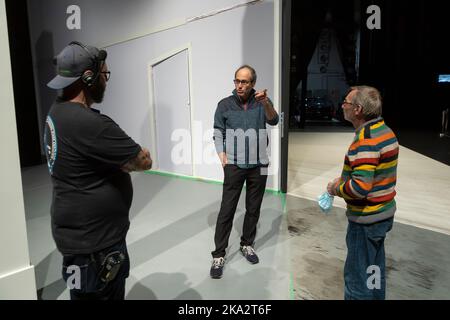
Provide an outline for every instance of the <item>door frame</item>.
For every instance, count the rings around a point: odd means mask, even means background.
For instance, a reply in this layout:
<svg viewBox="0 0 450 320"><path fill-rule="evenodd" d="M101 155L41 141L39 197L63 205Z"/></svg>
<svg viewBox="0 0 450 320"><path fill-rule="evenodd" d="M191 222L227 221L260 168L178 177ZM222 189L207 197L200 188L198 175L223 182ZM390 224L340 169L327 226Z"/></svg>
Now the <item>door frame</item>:
<svg viewBox="0 0 450 320"><path fill-rule="evenodd" d="M281 148L280 181L280 191L283 193L287 193L288 179L288 170L289 128L290 96L290 72L291 50L291 22L292 0L282 0L281 25L282 23L281 38L281 113L283 125L281 132Z"/></svg>
<svg viewBox="0 0 450 320"><path fill-rule="evenodd" d="M194 144L192 131L194 118L193 117L194 112L192 80L192 47L190 42L185 45L170 51L150 61L147 68L148 74L149 105L150 113L149 112L150 119L150 126L151 142L150 151L153 156L154 154L153 165L154 171L164 172L159 169L157 146L156 114L154 82L154 67L164 61L182 52L187 50L188 62L188 86L190 111L189 128L190 132L191 154L191 160L192 176L195 177L196 173L194 163L194 158L195 154L194 149ZM181 175L181 174L170 172L166 172L170 174Z"/></svg>

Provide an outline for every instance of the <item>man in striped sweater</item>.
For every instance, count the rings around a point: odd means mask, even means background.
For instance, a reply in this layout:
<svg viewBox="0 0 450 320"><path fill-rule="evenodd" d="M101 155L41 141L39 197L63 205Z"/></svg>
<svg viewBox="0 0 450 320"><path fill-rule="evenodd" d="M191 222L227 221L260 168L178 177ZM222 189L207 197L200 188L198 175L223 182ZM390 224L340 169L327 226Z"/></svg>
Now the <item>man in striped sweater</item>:
<svg viewBox="0 0 450 320"><path fill-rule="evenodd" d="M342 105L345 119L351 122L356 130L355 138L350 146L346 156L342 175L328 184L327 189L329 194L344 198L347 204L347 216L349 221L346 239L348 251L344 269L345 291L345 299L385 299L385 260L384 241L387 232L391 230L396 209L395 192L399 146L395 134L385 123L382 117L382 101L379 91L373 87L363 86L357 86L351 88Z"/></svg>

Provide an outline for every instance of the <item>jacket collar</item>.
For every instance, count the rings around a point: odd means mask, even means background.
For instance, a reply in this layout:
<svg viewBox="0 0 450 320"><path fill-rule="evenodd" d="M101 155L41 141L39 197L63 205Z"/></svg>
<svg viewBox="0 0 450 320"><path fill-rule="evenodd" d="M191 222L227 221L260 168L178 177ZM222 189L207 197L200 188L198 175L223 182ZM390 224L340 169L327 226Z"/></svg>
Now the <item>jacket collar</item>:
<svg viewBox="0 0 450 320"><path fill-rule="evenodd" d="M371 125L385 120L381 117L379 117L368 121L363 124L358 128L357 128L355 132L356 132L357 135L364 127L365 127L369 125Z"/></svg>

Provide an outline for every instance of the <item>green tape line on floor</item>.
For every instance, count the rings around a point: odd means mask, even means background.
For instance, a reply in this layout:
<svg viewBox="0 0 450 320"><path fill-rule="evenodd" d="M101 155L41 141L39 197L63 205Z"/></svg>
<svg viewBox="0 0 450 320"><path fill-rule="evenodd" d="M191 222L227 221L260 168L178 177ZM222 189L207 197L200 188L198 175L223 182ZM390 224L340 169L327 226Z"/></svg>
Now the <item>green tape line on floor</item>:
<svg viewBox="0 0 450 320"><path fill-rule="evenodd" d="M166 177L170 177L184 180L193 181L197 181L202 182L219 185L222 185L223 183L219 181L204 179L203 178L186 176L172 173L157 171L152 171L145 171L144 174L157 175Z"/></svg>
<svg viewBox="0 0 450 320"><path fill-rule="evenodd" d="M187 176L166 172L157 171L153 170L148 170L150 171L144 171L145 174L156 175L175 178L190 181L196 181L213 184L218 185L223 185L223 181L212 180L196 177ZM281 191L272 189L266 189L265 192L268 193L275 195L282 196L283 194Z"/></svg>
<svg viewBox="0 0 450 320"><path fill-rule="evenodd" d="M294 284L293 275L294 274L290 273L290 300L295 300L295 295Z"/></svg>

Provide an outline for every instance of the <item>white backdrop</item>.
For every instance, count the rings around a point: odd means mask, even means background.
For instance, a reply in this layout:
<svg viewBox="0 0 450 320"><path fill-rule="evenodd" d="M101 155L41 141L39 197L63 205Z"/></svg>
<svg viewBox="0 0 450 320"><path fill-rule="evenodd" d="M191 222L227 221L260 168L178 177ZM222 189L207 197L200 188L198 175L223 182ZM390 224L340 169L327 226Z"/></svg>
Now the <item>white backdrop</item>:
<svg viewBox="0 0 450 320"><path fill-rule="evenodd" d="M191 80L192 128L196 128L198 134L194 134L192 147L195 159L194 176L214 180L223 180L223 173L217 159L212 163L205 163L203 155L213 149L212 133L214 112L219 101L230 94L234 87L232 80L236 69L243 64L251 64L258 73L257 89L267 88L273 101L278 69L276 65L276 20L278 1L271 0L257 1L253 4L238 6L249 2L233 0L174 0L130 1L108 0L86 1L53 0L35 1L29 0L30 25L35 67L36 86L40 117L44 117L54 98L54 92L45 87L45 83L52 78L55 71L50 59L73 39L89 44L106 47L108 54L108 65L112 72L104 102L100 108L105 113L109 115L137 142L147 147L151 145L148 64L158 58L188 44L191 49ZM278 126L271 141L272 159L276 175L269 177L267 188L279 190L278 170L279 156ZM66 7L75 4L81 8L81 30L68 30L66 26ZM205 17L189 22L192 17ZM233 10L225 10L237 5Z"/></svg>

